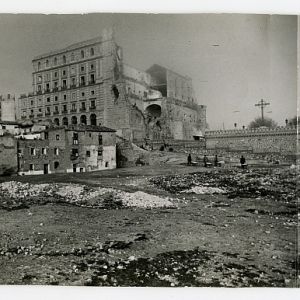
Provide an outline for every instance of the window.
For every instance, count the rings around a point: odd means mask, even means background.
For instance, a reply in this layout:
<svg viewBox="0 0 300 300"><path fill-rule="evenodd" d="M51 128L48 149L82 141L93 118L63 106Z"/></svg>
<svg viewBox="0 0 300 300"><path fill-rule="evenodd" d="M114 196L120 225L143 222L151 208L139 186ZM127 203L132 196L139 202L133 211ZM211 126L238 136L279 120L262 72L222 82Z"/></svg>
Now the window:
<svg viewBox="0 0 300 300"><path fill-rule="evenodd" d="M67 99L67 95L65 93L63 96L64 101L65 100Z"/></svg>
<svg viewBox="0 0 300 300"><path fill-rule="evenodd" d="M72 93L72 99L75 99L76 97L76 93Z"/></svg>
<svg viewBox="0 0 300 300"><path fill-rule="evenodd" d="M85 51L81 50L81 58L84 58L85 54L84 56L84 52Z"/></svg>
<svg viewBox="0 0 300 300"><path fill-rule="evenodd" d="M74 53L71 53L71 61L74 61L75 60L75 56Z"/></svg>
<svg viewBox="0 0 300 300"><path fill-rule="evenodd" d="M86 151L86 156L89 157L90 157L90 151Z"/></svg>
<svg viewBox="0 0 300 300"><path fill-rule="evenodd" d="M60 140L60 137L58 133L56 136L56 140Z"/></svg>
<svg viewBox="0 0 300 300"><path fill-rule="evenodd" d="M91 48L90 51L90 56L94 56L94 48Z"/></svg>
<svg viewBox="0 0 300 300"><path fill-rule="evenodd" d="M32 171L34 170L34 164L29 164L29 170Z"/></svg>
<svg viewBox="0 0 300 300"><path fill-rule="evenodd" d="M85 76L81 76L80 79L80 83L81 85L85 85Z"/></svg>
<svg viewBox="0 0 300 300"><path fill-rule="evenodd" d="M49 92L50 90L50 84L48 82L46 85L46 91Z"/></svg>
<svg viewBox="0 0 300 300"><path fill-rule="evenodd" d="M51 110L50 111L50 107L46 107L46 113L49 114L50 114Z"/></svg>
<svg viewBox="0 0 300 300"><path fill-rule="evenodd" d="M92 74L90 76L90 82L91 84L95 83L95 76L96 75Z"/></svg>
<svg viewBox="0 0 300 300"><path fill-rule="evenodd" d="M32 109L31 111L31 115L33 116L34 115L34 111Z"/></svg>
<svg viewBox="0 0 300 300"><path fill-rule="evenodd" d="M67 56L63 55L63 64L66 64L66 57Z"/></svg>
<svg viewBox="0 0 300 300"><path fill-rule="evenodd" d="M63 105L63 111L66 112L67 112L67 105Z"/></svg>
<svg viewBox="0 0 300 300"><path fill-rule="evenodd" d="M38 111L39 111L40 114L42 111L42 109L40 107Z"/></svg>
<svg viewBox="0 0 300 300"><path fill-rule="evenodd" d="M84 91L83 93L82 91L81 96L84 97L85 95Z"/></svg>
<svg viewBox="0 0 300 300"><path fill-rule="evenodd" d="M78 154L78 149L73 148L72 151L72 156L78 157L79 153Z"/></svg>
<svg viewBox="0 0 300 300"><path fill-rule="evenodd" d="M58 87L58 82L56 80L54 83L54 89L57 89Z"/></svg>
<svg viewBox="0 0 300 300"><path fill-rule="evenodd" d="M75 67L72 67L71 70L71 75L75 75L76 73Z"/></svg>
<svg viewBox="0 0 300 300"><path fill-rule="evenodd" d="M93 89L91 92L91 95L94 95L95 93L95 91Z"/></svg>
<svg viewBox="0 0 300 300"><path fill-rule="evenodd" d="M102 156L103 154L103 150L99 149L101 150L98 150L98 156Z"/></svg>
<svg viewBox="0 0 300 300"><path fill-rule="evenodd" d="M34 101L32 99L31 101L31 106L35 105L34 104Z"/></svg>
<svg viewBox="0 0 300 300"><path fill-rule="evenodd" d="M66 74L66 70L63 70L62 73L63 76L67 75Z"/></svg>
<svg viewBox="0 0 300 300"><path fill-rule="evenodd" d="M38 77L38 82L41 83L42 81L42 76L40 74Z"/></svg>
<svg viewBox="0 0 300 300"><path fill-rule="evenodd" d="M82 73L83 72L85 71L85 66L83 65L82 64L80 69Z"/></svg>
<svg viewBox="0 0 300 300"><path fill-rule="evenodd" d="M30 148L30 153L32 156L36 155L36 149L34 148Z"/></svg>
<svg viewBox="0 0 300 300"><path fill-rule="evenodd" d="M41 62L38 62L38 70L42 69L41 68Z"/></svg>
<svg viewBox="0 0 300 300"><path fill-rule="evenodd" d="M58 72L54 72L54 78L57 78L58 76Z"/></svg>
<svg viewBox="0 0 300 300"><path fill-rule="evenodd" d="M58 101L58 96L55 96L55 101Z"/></svg>
<svg viewBox="0 0 300 300"><path fill-rule="evenodd" d="M65 88L67 87L67 80L63 80L62 83L62 87Z"/></svg>
<svg viewBox="0 0 300 300"><path fill-rule="evenodd" d="M49 67L49 60L46 60L45 65L47 67Z"/></svg>
<svg viewBox="0 0 300 300"><path fill-rule="evenodd" d="M71 83L72 87L75 87L76 85L76 78L71 78Z"/></svg>
<svg viewBox="0 0 300 300"><path fill-rule="evenodd" d="M60 111L58 110L58 106L55 106L55 112L56 112Z"/></svg>
<svg viewBox="0 0 300 300"><path fill-rule="evenodd" d="M73 144L78 144L78 134L79 133L75 132L73 134Z"/></svg>
<svg viewBox="0 0 300 300"><path fill-rule="evenodd" d="M44 135L45 140L49 139L48 138L48 132L45 132Z"/></svg>
<svg viewBox="0 0 300 300"><path fill-rule="evenodd" d="M95 108L95 100L91 100L90 105L91 105L90 108Z"/></svg>
<svg viewBox="0 0 300 300"><path fill-rule="evenodd" d="M57 58L55 57L53 62L56 67L57 64Z"/></svg>
<svg viewBox="0 0 300 300"><path fill-rule="evenodd" d="M57 162L54 162L54 169L58 169L59 165L59 162L55 161Z"/></svg>
<svg viewBox="0 0 300 300"><path fill-rule="evenodd" d="M81 102L81 107L84 111L86 108L85 102Z"/></svg>
<svg viewBox="0 0 300 300"><path fill-rule="evenodd" d="M75 111L76 109L76 103L72 103L71 106L72 111Z"/></svg>
<svg viewBox="0 0 300 300"><path fill-rule="evenodd" d="M42 90L42 86L40 85L38 85L38 92L41 92Z"/></svg>
<svg viewBox="0 0 300 300"><path fill-rule="evenodd" d="M42 148L42 154L45 155L47 154L47 149L46 148Z"/></svg>
<svg viewBox="0 0 300 300"><path fill-rule="evenodd" d="M91 64L90 66L90 70L94 70L94 64Z"/></svg>
<svg viewBox="0 0 300 300"><path fill-rule="evenodd" d="M59 149L58 148L54 148L54 155L59 155Z"/></svg>
<svg viewBox="0 0 300 300"><path fill-rule="evenodd" d="M99 141L99 145L102 145L103 139L102 135L99 135L98 139Z"/></svg>

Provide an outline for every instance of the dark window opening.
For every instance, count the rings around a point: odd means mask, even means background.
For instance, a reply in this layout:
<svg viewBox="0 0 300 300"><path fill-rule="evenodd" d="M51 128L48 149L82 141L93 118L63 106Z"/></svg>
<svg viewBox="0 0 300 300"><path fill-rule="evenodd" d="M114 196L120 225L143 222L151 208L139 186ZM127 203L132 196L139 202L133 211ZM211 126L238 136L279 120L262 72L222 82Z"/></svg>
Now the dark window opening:
<svg viewBox="0 0 300 300"><path fill-rule="evenodd" d="M113 85L112 87L112 91L114 95L116 101L119 97L119 91L116 85Z"/></svg>
<svg viewBox="0 0 300 300"><path fill-rule="evenodd" d="M59 162L55 161L57 162L54 162L54 169L58 169L59 165Z"/></svg>
<svg viewBox="0 0 300 300"><path fill-rule="evenodd" d="M86 151L86 156L89 157L90 157L90 151Z"/></svg>
<svg viewBox="0 0 300 300"><path fill-rule="evenodd" d="M99 135L98 139L99 143L99 145L102 145L103 141L103 139L102 135Z"/></svg>

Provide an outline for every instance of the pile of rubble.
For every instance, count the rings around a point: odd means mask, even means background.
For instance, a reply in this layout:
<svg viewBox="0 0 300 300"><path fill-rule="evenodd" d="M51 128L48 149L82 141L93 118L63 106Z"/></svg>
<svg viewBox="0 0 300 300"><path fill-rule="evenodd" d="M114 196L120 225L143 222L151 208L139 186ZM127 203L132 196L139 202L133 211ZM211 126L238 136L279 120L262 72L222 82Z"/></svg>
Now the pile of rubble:
<svg viewBox="0 0 300 300"><path fill-rule="evenodd" d="M224 169L222 170L213 170L210 172L202 172L190 174L165 176L154 177L150 179L150 183L164 190L174 193L179 193L186 192L191 193L208 194L219 193L223 194L226 193L229 198L241 197L242 198L247 198L268 197L272 199L291 203L295 203L296 199L296 184L298 177L296 170L268 169L255 169L240 171Z"/></svg>
<svg viewBox="0 0 300 300"><path fill-rule="evenodd" d="M153 208L157 208L161 207L170 208L175 207L170 198L164 197L160 197L139 191L134 193L127 192L111 188L93 188L85 185L73 184L33 184L12 181L8 182L0 183L0 208L9 210L16 209L25 208L32 204L63 203L72 204L80 206L96 208L113 208L130 207Z"/></svg>

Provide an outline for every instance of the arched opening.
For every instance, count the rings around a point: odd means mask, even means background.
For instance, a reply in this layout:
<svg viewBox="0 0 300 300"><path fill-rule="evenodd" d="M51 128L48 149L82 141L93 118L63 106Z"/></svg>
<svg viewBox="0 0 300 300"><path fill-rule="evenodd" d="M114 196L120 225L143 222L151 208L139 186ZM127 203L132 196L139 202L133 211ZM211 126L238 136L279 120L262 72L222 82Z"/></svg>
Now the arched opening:
<svg viewBox="0 0 300 300"><path fill-rule="evenodd" d="M56 67L57 63L57 58L55 56L54 60L54 64Z"/></svg>
<svg viewBox="0 0 300 300"><path fill-rule="evenodd" d="M87 122L87 119L85 115L81 115L80 119L80 123L83 124L85 124L86 126Z"/></svg>
<svg viewBox="0 0 300 300"><path fill-rule="evenodd" d="M81 58L84 58L84 52L85 51L81 50Z"/></svg>
<svg viewBox="0 0 300 300"><path fill-rule="evenodd" d="M41 62L38 62L38 70L42 69L41 68Z"/></svg>
<svg viewBox="0 0 300 300"><path fill-rule="evenodd" d="M66 117L65 116L62 120L62 124L67 126L68 124L68 118Z"/></svg>
<svg viewBox="0 0 300 300"><path fill-rule="evenodd" d="M77 117L76 116L72 116L71 121L72 124L75 125L77 124Z"/></svg>
<svg viewBox="0 0 300 300"><path fill-rule="evenodd" d="M161 108L160 106L156 104L153 104L151 105L146 108L146 113L149 114L147 115L151 117L155 117L157 118L161 116Z"/></svg>
<svg viewBox="0 0 300 300"><path fill-rule="evenodd" d="M55 118L54 120L54 124L57 126L59 126L60 123L58 118Z"/></svg>
<svg viewBox="0 0 300 300"><path fill-rule="evenodd" d="M91 114L90 117L90 125L92 125L96 126L97 124L97 118L95 114Z"/></svg>
<svg viewBox="0 0 300 300"><path fill-rule="evenodd" d="M66 57L67 56L63 55L63 64L66 64Z"/></svg>
<svg viewBox="0 0 300 300"><path fill-rule="evenodd" d="M90 56L93 56L94 54L94 48L91 48L90 51Z"/></svg>
<svg viewBox="0 0 300 300"><path fill-rule="evenodd" d="M59 163L60 162L56 161L54 163L54 169L58 169L59 165Z"/></svg>

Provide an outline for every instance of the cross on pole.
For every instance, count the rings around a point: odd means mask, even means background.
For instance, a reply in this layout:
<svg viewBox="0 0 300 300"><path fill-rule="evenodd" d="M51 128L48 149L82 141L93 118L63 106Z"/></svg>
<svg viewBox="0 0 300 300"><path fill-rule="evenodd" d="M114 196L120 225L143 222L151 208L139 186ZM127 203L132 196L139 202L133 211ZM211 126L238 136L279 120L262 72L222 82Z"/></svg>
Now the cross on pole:
<svg viewBox="0 0 300 300"><path fill-rule="evenodd" d="M263 122L264 119L264 107L268 105L270 105L270 103L266 102L262 99L260 99L262 100L258 103L254 105L257 106L261 108L261 116Z"/></svg>

